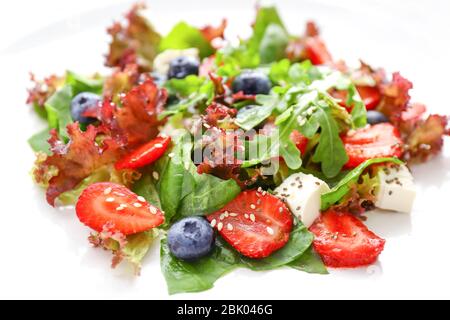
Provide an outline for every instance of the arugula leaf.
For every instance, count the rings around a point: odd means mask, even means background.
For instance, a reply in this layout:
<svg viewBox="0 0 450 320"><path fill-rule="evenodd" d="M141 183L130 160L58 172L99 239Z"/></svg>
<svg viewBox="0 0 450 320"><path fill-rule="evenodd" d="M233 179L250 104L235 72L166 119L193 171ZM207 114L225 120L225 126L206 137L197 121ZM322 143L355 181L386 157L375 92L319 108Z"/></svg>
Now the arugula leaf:
<svg viewBox="0 0 450 320"><path fill-rule="evenodd" d="M208 42L200 31L200 30L184 22L180 22L174 26L172 30L166 36L162 38L159 46L159 50L162 51L169 49L180 49L197 48L199 49L200 57L203 58L210 56L214 53L214 49L209 42Z"/></svg>
<svg viewBox="0 0 450 320"><path fill-rule="evenodd" d="M272 23L267 27L265 31L259 47L259 53L261 60L262 64L268 63L282 59L286 57L285 51L289 41L288 35L285 29L279 25Z"/></svg>
<svg viewBox="0 0 450 320"><path fill-rule="evenodd" d="M72 92L73 96L74 96L82 92L89 92L94 93L99 95L102 94L104 81L101 77L97 77L91 78L80 75L75 73L71 71L66 71L66 84L72 86Z"/></svg>
<svg viewBox="0 0 450 320"><path fill-rule="evenodd" d="M320 256L315 251L311 245L299 258L289 264L289 267L302 271L309 273L320 274L329 274Z"/></svg>
<svg viewBox="0 0 450 320"><path fill-rule="evenodd" d="M348 157L339 135L339 129L336 121L331 114L330 107L321 105L313 115L313 119L319 124L321 129L318 147L317 148L312 159L316 163L320 162L323 173L328 177L333 177L337 175L348 160Z"/></svg>
<svg viewBox="0 0 450 320"><path fill-rule="evenodd" d="M290 235L289 242L285 246L268 257L263 259L250 259L242 256L242 261L245 266L256 271L275 269L290 264L301 256L310 246L313 240L313 236L301 222L297 222L297 223Z"/></svg>
<svg viewBox="0 0 450 320"><path fill-rule="evenodd" d="M43 152L48 155L51 155L50 146L48 143L49 138L50 140L50 132L49 128L47 128L32 136L28 141L29 144L33 150L33 151L38 152Z"/></svg>
<svg viewBox="0 0 450 320"><path fill-rule="evenodd" d="M45 108L47 112L47 118L50 128L57 129L61 137L67 138L66 128L68 124L73 122L71 115L70 106L73 95L72 88L70 85L66 85L57 91L47 100L45 104Z"/></svg>
<svg viewBox="0 0 450 320"><path fill-rule="evenodd" d="M261 123L268 118L276 107L279 101L278 97L271 95L256 95L256 102L259 106L253 106L250 108L244 108L240 110L237 115L235 122L238 126L245 130L249 130L255 127Z"/></svg>
<svg viewBox="0 0 450 320"><path fill-rule="evenodd" d="M328 209L332 205L336 203L346 195L350 192L352 185L357 182L359 178L366 168L374 164L389 162L397 164L403 164L403 162L396 158L377 158L373 159L369 159L367 160L351 171L332 189L326 193L321 195L321 211Z"/></svg>

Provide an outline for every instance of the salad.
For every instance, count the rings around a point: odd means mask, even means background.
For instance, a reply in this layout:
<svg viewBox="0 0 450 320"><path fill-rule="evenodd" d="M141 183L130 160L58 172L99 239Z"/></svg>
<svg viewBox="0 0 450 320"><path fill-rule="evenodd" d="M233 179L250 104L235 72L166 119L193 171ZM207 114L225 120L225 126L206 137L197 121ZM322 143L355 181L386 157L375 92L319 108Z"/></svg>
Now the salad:
<svg viewBox="0 0 450 320"><path fill-rule="evenodd" d="M227 20L201 28L180 21L167 35L160 35L143 14L144 5L135 5L121 22L114 23L108 30L111 40L106 58L107 74L81 75L71 71L39 80L33 76L28 102L49 127L30 138L29 143L37 155L32 174L35 182L46 190L46 199L51 206L74 206L79 221L92 230L88 240L93 246L111 251L113 268L120 263L130 263L138 274L141 270L141 262L151 246L160 242L160 264L170 294L203 291L211 288L216 280L237 267L259 271L287 267L310 273L327 274L327 268L356 268L373 264L383 250L386 241L364 225L365 215L375 208L406 213L412 210L416 193L413 177L408 166L428 160L441 151L445 135L450 135L447 116L427 113L425 105L411 101L409 92L413 84L398 72L391 74L362 62L355 68L333 58L314 23L308 22L302 34L291 34L284 25L275 7L258 7L250 38L233 41L225 37Z"/></svg>

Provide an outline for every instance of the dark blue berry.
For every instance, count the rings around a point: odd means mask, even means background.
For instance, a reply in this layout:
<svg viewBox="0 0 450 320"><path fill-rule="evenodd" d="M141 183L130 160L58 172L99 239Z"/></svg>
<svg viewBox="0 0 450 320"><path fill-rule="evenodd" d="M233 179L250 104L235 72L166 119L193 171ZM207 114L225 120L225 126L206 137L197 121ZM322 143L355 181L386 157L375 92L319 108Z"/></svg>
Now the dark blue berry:
<svg viewBox="0 0 450 320"><path fill-rule="evenodd" d="M211 250L214 244L214 232L208 221L201 217L189 217L181 220L172 225L168 232L168 237L167 235L169 249L174 256L183 260L192 260L200 258L208 254Z"/></svg>
<svg viewBox="0 0 450 320"><path fill-rule="evenodd" d="M367 119L368 123L372 125L380 123L389 122L389 119L382 113L378 111L370 110L371 111L367 111Z"/></svg>
<svg viewBox="0 0 450 320"><path fill-rule="evenodd" d="M174 78L178 79L182 79L190 75L198 75L199 71L199 61L193 57L185 56L174 58L170 63L168 74L168 78L170 79Z"/></svg>
<svg viewBox="0 0 450 320"><path fill-rule="evenodd" d="M242 92L247 95L268 94L271 88L271 83L267 75L259 71L248 70L243 72L235 78L232 85L232 89L234 93Z"/></svg>
<svg viewBox="0 0 450 320"><path fill-rule="evenodd" d="M78 122L82 124L90 124L96 121L96 118L87 117L82 114L92 111L94 112L98 107L100 100L101 102L101 97L93 93L87 92L82 92L77 95L72 99L71 106L71 115L73 120Z"/></svg>

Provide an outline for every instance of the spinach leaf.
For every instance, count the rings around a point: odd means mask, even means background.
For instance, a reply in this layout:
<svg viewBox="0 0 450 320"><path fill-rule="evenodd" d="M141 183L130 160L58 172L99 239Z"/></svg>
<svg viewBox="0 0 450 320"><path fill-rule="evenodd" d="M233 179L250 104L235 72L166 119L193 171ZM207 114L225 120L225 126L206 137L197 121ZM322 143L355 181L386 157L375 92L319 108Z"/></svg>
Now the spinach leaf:
<svg viewBox="0 0 450 320"><path fill-rule="evenodd" d="M261 63L265 64L283 59L286 55L285 53L289 40L288 36L285 29L279 25L272 23L267 27L265 31L259 47L259 54L261 59Z"/></svg>
<svg viewBox="0 0 450 320"><path fill-rule="evenodd" d="M329 274L320 256L315 251L311 245L299 258L289 264L289 267L302 271L309 273L322 274Z"/></svg>
<svg viewBox="0 0 450 320"><path fill-rule="evenodd" d="M207 256L195 261L190 262L181 260L174 257L170 252L167 243L167 239L162 239L161 244L161 256L160 260L162 272L165 278L168 288L169 294L173 294L187 292L195 292L204 291L212 288L216 280L232 270L240 266L240 257L237 252L224 242L217 239L216 244L212 252Z"/></svg>
<svg viewBox="0 0 450 320"><path fill-rule="evenodd" d="M276 8L274 7L260 7L258 10L255 22L253 26L253 33L252 37L248 40L249 49L258 52L262 41L264 37L267 28L271 25L276 25L286 32L286 28L285 28Z"/></svg>
<svg viewBox="0 0 450 320"><path fill-rule="evenodd" d="M72 88L70 85L65 85L60 89L53 94L45 103L45 108L47 112L47 119L50 127L58 130L59 134L63 137L67 138L66 128L68 124L73 122L71 115L70 106L73 95Z"/></svg>
<svg viewBox="0 0 450 320"><path fill-rule="evenodd" d="M364 162L350 172L332 189L328 192L321 195L321 211L328 209L332 205L336 203L341 199L351 190L352 184L356 183L359 178L366 168L374 164L382 163L387 162L391 162L395 164L402 164L403 162L396 158L377 158L373 159L369 159Z"/></svg>
<svg viewBox="0 0 450 320"><path fill-rule="evenodd" d="M139 195L143 197L150 203L160 209L162 208L160 199L156 187L156 183L154 179L150 173L145 173L140 179L133 184L132 191Z"/></svg>
<svg viewBox="0 0 450 320"><path fill-rule="evenodd" d="M313 240L313 236L304 225L298 222L292 232L291 231L289 242L285 246L268 257L263 259L250 259L242 256L242 261L245 266L256 271L275 269L287 265L291 263L303 255L303 254L310 246Z"/></svg>
<svg viewBox="0 0 450 320"><path fill-rule="evenodd" d="M233 199L242 191L234 180L224 180L208 174L200 174L194 173L194 183L193 190L186 196L182 200L178 211L181 216L205 215L211 213L220 209Z"/></svg>
<svg viewBox="0 0 450 320"><path fill-rule="evenodd" d="M100 77L91 78L80 75L70 71L66 71L66 84L72 86L72 92L73 96L74 96L82 92L89 92L97 94L101 94L103 90L103 79Z"/></svg>
<svg viewBox="0 0 450 320"><path fill-rule="evenodd" d="M33 151L38 152L43 152L49 155L51 154L50 147L51 146L47 143L50 137L50 130L47 128L32 136L28 141L29 144L33 150Z"/></svg>
<svg viewBox="0 0 450 320"><path fill-rule="evenodd" d="M167 49L179 49L198 48L201 58L207 57L213 54L214 50L210 43L208 42L200 31L200 30L184 22L180 22L174 26L172 30L166 36L162 38L160 43L159 50L163 51Z"/></svg>

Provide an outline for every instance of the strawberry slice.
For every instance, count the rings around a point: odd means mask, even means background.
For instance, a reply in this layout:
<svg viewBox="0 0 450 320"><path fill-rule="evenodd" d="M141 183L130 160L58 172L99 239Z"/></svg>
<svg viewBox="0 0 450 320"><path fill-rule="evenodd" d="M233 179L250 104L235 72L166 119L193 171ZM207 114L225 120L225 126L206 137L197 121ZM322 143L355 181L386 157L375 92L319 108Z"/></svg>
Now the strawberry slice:
<svg viewBox="0 0 450 320"><path fill-rule="evenodd" d="M101 232L106 224L111 225L114 231L120 232L124 235L129 235L145 231L161 225L164 221L164 215L159 209L149 203L143 198L138 196L127 188L121 185L113 183L95 183L86 188L82 193L76 205L76 212L79 219L82 223L96 231Z"/></svg>
<svg viewBox="0 0 450 320"><path fill-rule="evenodd" d="M225 240L229 243L239 252L243 255L250 258L263 258L268 256L275 251L281 248L288 242L290 233L292 229L293 220L290 211L282 201L272 195L254 190L249 190L241 193L232 201L223 208L207 217L213 227L217 229Z"/></svg>
<svg viewBox="0 0 450 320"><path fill-rule="evenodd" d="M371 264L375 262L377 258L384 248L385 240L379 237L372 232L358 219L354 216L348 213L340 213L330 210L321 215L309 229L315 236L313 244L315 249L321 256L324 262L328 267L341 268L354 268Z"/></svg>
<svg viewBox="0 0 450 320"><path fill-rule="evenodd" d="M403 142L400 136L399 130L389 123L382 123L370 126L354 131L350 131L347 135L342 138L349 160L346 165L347 168L354 168L368 159L386 157L400 157L403 152Z"/></svg>
<svg viewBox="0 0 450 320"><path fill-rule="evenodd" d="M140 147L120 160L114 165L117 170L130 169L135 169L143 167L148 165L154 162L160 158L164 153L168 147L170 143L171 139L169 136L161 136L154 139Z"/></svg>
<svg viewBox="0 0 450 320"><path fill-rule="evenodd" d="M325 44L319 36L311 37L306 39L305 48L308 57L312 64L316 65L320 65L329 63L333 63L332 57Z"/></svg>

